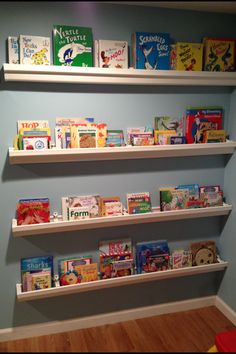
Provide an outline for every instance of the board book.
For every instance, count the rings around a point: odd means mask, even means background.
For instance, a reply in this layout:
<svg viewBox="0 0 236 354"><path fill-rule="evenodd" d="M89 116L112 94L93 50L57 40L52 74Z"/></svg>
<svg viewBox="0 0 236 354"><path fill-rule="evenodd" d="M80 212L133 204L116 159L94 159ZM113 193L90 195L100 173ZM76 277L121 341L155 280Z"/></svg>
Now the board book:
<svg viewBox="0 0 236 354"><path fill-rule="evenodd" d="M148 192L141 192L139 193L127 193L127 209L129 214L135 214L151 212L152 210L150 193Z"/></svg>
<svg viewBox="0 0 236 354"><path fill-rule="evenodd" d="M51 61L51 42L50 37L35 36L27 35L20 35L19 39L20 59L20 64L41 65L50 65Z"/></svg>
<svg viewBox="0 0 236 354"><path fill-rule="evenodd" d="M96 67L107 68L118 68L127 69L128 67L128 42L126 41L108 40L99 39L101 40L95 40L94 43L94 63Z"/></svg>
<svg viewBox="0 0 236 354"><path fill-rule="evenodd" d="M190 244L190 250L192 253L192 264L193 266L197 266L201 265L208 264L216 263L217 261L216 246L214 241L202 241L198 242L194 242Z"/></svg>
<svg viewBox="0 0 236 354"><path fill-rule="evenodd" d="M176 70L185 71L202 71L203 59L203 44L201 43L178 42L177 42L176 45Z"/></svg>
<svg viewBox="0 0 236 354"><path fill-rule="evenodd" d="M235 70L235 39L219 38L203 37L204 53L204 71L221 71L225 72L227 71L231 72Z"/></svg>
<svg viewBox="0 0 236 354"><path fill-rule="evenodd" d="M184 189L178 189L174 188L170 187L172 188L160 188L160 210L162 211L166 211L183 209L187 208L187 203L189 196L189 190L188 188Z"/></svg>
<svg viewBox="0 0 236 354"><path fill-rule="evenodd" d="M62 197L62 216L63 220L69 220L69 210L76 210L71 208L89 208L89 217L100 217L101 215L101 200L99 195L87 195L85 196L74 196Z"/></svg>
<svg viewBox="0 0 236 354"><path fill-rule="evenodd" d="M49 199L47 198L41 198L35 199L37 198L33 199L20 199L18 203L17 204L16 210L17 218L17 225L21 225L34 224L50 222L50 206Z"/></svg>

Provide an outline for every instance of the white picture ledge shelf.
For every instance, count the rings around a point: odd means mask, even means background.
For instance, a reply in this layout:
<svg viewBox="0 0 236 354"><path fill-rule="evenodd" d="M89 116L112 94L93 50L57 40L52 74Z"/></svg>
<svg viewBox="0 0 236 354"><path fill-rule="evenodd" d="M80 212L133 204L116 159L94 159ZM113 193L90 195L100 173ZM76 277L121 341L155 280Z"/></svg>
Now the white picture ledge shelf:
<svg viewBox="0 0 236 354"><path fill-rule="evenodd" d="M34 291L22 292L22 288L21 284L16 284L16 289L17 297L18 301L27 301L59 296L91 291L114 287L146 282L155 281L179 277L197 275L199 274L220 271L224 270L228 265L228 262L220 261L219 263L197 266L153 272L151 273L139 274L121 277L107 279L77 284L58 287L54 287L47 289L38 290Z"/></svg>
<svg viewBox="0 0 236 354"><path fill-rule="evenodd" d="M230 72L183 71L167 70L157 70L127 69L115 69L91 67L75 67L53 66L43 66L15 64L3 64L3 73L5 81L24 82L60 83L89 84L104 84L127 85L166 85L173 86L177 85L192 86L200 85L209 86L236 86L236 72Z"/></svg>
<svg viewBox="0 0 236 354"><path fill-rule="evenodd" d="M21 164L66 162L87 161L116 160L151 158L159 158L191 156L227 154L233 154L236 147L236 142L232 141L228 141L224 143L188 144L164 145L142 146L109 147L99 148L85 148L63 149L50 149L41 151L39 150L15 150L13 147L9 148L9 158L10 164Z"/></svg>
<svg viewBox="0 0 236 354"><path fill-rule="evenodd" d="M210 217L228 215L232 209L232 205L225 204L222 206L208 207L204 208L188 209L168 211L160 212L159 208L153 208L153 212L142 214L129 214L120 216L102 217L86 219L75 221L53 221L46 223L27 225L23 225L17 226L16 218L12 220L12 233L14 237L29 236L42 234L46 234L90 229L94 229L127 225L148 223L157 222L177 220L193 219L195 218Z"/></svg>

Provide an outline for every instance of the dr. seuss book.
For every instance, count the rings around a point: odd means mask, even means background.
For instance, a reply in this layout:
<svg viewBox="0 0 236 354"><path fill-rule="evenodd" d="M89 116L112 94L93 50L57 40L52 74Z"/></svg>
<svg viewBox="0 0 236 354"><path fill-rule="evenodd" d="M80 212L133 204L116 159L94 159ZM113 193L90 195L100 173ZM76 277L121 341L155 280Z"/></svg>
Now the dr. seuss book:
<svg viewBox="0 0 236 354"><path fill-rule="evenodd" d="M43 65L50 65L51 61L51 53L50 38L48 37L35 36L27 35L20 35L19 39L20 57L20 64Z"/></svg>
<svg viewBox="0 0 236 354"><path fill-rule="evenodd" d="M202 241L198 242L194 242L190 244L190 250L192 253L192 264L193 266L197 266L201 265L208 264L216 263L217 261L216 246L214 241Z"/></svg>
<svg viewBox="0 0 236 354"><path fill-rule="evenodd" d="M151 212L152 210L151 200L150 193L148 192L141 192L137 193L127 193L127 209L129 214L135 214Z"/></svg>
<svg viewBox="0 0 236 354"><path fill-rule="evenodd" d="M183 209L187 208L187 203L189 196L189 189L164 188L160 188L160 210L162 211L166 211Z"/></svg>
<svg viewBox="0 0 236 354"><path fill-rule="evenodd" d="M170 268L170 253L168 244L166 240L158 240L156 241L140 242L136 244L136 268L138 274L157 271L166 270Z"/></svg>
<svg viewBox="0 0 236 354"><path fill-rule="evenodd" d="M87 195L85 196L76 196L62 197L62 214L63 220L67 220L72 219L73 215L76 211L82 214L80 214L80 218L86 218L87 210L89 213L89 217L97 217L101 216L101 203L100 196L98 195Z"/></svg>
<svg viewBox="0 0 236 354"><path fill-rule="evenodd" d="M20 199L18 203L17 204L16 210L17 220L17 225L21 225L34 224L50 222L50 206L49 199L47 198L39 198L37 199Z"/></svg>
<svg viewBox="0 0 236 354"><path fill-rule="evenodd" d="M168 33L148 32L136 32L132 34L132 38L133 56L134 66L136 69L157 70L170 70L170 36Z"/></svg>
<svg viewBox="0 0 236 354"><path fill-rule="evenodd" d="M8 63L13 64L18 64L20 63L19 52L19 46L18 37L14 36L9 36L8 39Z"/></svg>
<svg viewBox="0 0 236 354"><path fill-rule="evenodd" d="M128 43L127 41L105 40L99 39L101 40L95 40L94 45L95 66L97 67L108 68L120 68L124 69L128 68Z"/></svg>
<svg viewBox="0 0 236 354"><path fill-rule="evenodd" d="M219 130L206 130L204 133L203 142L206 143L224 142L226 142L226 131L223 129Z"/></svg>
<svg viewBox="0 0 236 354"><path fill-rule="evenodd" d="M177 42L176 45L177 62L176 63L176 70L191 71L200 71L202 70L203 60L203 44L199 43Z"/></svg>
<svg viewBox="0 0 236 354"><path fill-rule="evenodd" d="M24 291L34 290L37 285L35 277L38 276L38 282L42 286L39 288L46 287L52 287L53 267L53 256L40 256L38 257L32 257L22 258L20 262L21 273L22 289ZM34 280L32 280L32 276L34 276ZM32 286L35 284L34 289Z"/></svg>
<svg viewBox="0 0 236 354"><path fill-rule="evenodd" d="M54 65L68 66L72 66L93 67L93 43L92 28L82 27L77 26L57 25L53 25L53 61Z"/></svg>
<svg viewBox="0 0 236 354"><path fill-rule="evenodd" d="M230 71L230 72L235 70L235 39L217 38L203 37L204 55L204 70L207 71Z"/></svg>

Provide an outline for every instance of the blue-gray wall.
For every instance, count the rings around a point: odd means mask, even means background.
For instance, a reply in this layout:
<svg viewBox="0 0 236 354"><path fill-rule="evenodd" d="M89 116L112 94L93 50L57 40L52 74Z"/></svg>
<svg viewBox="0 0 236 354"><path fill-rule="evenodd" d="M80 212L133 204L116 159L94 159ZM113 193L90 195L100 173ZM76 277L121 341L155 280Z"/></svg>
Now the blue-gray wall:
<svg viewBox="0 0 236 354"><path fill-rule="evenodd" d="M235 94L223 88L191 88L109 87L32 84L14 84L1 82L0 88L1 125L0 134L1 153L0 162L1 175L0 188L0 270L1 297L0 306L0 328L67 319L119 310L211 295L218 294L236 311L235 259L234 254L235 210L228 219L220 218L200 219L114 228L36 236L14 239L11 234L11 222L15 215L16 204L19 198L50 197L52 211L61 211L61 197L65 195L98 193L105 196L119 194L124 204L126 192L150 191L154 207L159 204L158 190L162 186L174 186L181 183L220 184L224 188L227 200L234 205L236 198L234 185L235 155L230 159L220 156L138 160L57 164L9 165L8 150L16 133L16 121L26 119L48 119L52 129L55 125L55 118L59 116L76 117L93 116L97 122L106 122L110 129L125 129L130 126L153 124L154 115L182 116L187 105L222 105L225 110L225 125L232 137L236 139L236 125L233 119L236 112ZM187 247L191 241L209 239L215 240L224 259L231 263L225 274L215 273L122 287L23 303L18 303L15 291L15 284L20 281L20 258L50 254L55 255L55 268L59 257L92 254L98 261L98 240L124 237L131 237L133 242L166 238L172 250L177 247ZM84 2L35 2L0 2L0 65L6 62L6 40L8 36L22 34L52 36L52 24L62 24L92 27L94 39L117 39L130 41L132 31L157 31L170 33L173 41L200 42L203 36L236 37L235 16L197 12Z"/></svg>

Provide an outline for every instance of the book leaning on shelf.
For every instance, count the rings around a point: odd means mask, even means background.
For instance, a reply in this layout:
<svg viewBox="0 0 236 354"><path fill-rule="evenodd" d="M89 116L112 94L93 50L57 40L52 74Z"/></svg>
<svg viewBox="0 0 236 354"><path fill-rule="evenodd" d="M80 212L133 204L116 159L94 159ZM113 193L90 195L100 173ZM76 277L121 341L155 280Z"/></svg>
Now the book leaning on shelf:
<svg viewBox="0 0 236 354"><path fill-rule="evenodd" d="M84 195L80 196L74 196L62 197L62 217L64 221L67 220L77 220L90 218L95 217L100 217L102 212L101 209L101 197L98 195Z"/></svg>
<svg viewBox="0 0 236 354"><path fill-rule="evenodd" d="M26 35L20 35L19 40L20 62L20 64L41 65L50 65L51 61L51 41L49 37L36 36Z"/></svg>
<svg viewBox="0 0 236 354"><path fill-rule="evenodd" d="M108 40L101 39L99 40L95 40L94 43L94 67L109 68L118 68L127 69L128 67L128 42L126 41Z"/></svg>
<svg viewBox="0 0 236 354"><path fill-rule="evenodd" d="M129 214L136 214L143 213L147 213L152 211L151 199L150 194L149 192L140 192L138 193L127 193L127 209Z"/></svg>
<svg viewBox="0 0 236 354"><path fill-rule="evenodd" d="M25 225L34 224L45 223L50 222L50 203L48 198L36 198L32 199L20 199L17 204L16 209L17 226L18 225Z"/></svg>

